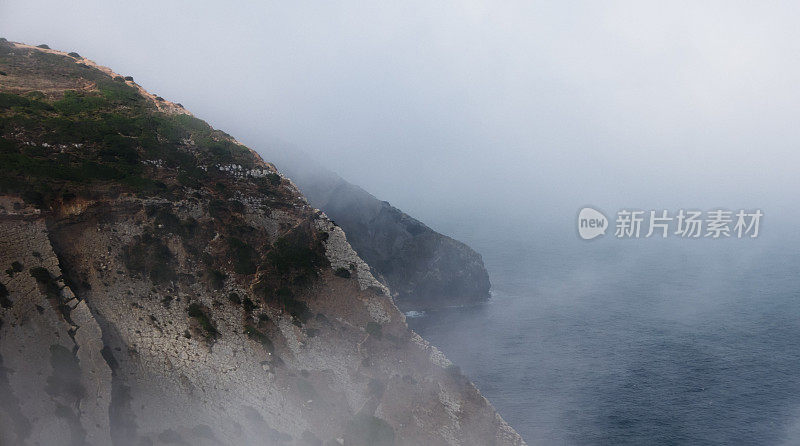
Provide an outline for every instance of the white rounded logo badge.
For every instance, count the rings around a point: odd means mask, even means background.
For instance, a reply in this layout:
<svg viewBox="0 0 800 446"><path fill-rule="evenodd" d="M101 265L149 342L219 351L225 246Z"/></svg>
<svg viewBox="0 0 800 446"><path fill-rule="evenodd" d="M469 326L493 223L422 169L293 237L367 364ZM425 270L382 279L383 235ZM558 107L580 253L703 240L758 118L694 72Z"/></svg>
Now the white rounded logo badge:
<svg viewBox="0 0 800 446"><path fill-rule="evenodd" d="M580 237L585 240L593 239L601 235L604 235L608 227L608 219L601 212L589 207L582 208L578 215L578 232Z"/></svg>

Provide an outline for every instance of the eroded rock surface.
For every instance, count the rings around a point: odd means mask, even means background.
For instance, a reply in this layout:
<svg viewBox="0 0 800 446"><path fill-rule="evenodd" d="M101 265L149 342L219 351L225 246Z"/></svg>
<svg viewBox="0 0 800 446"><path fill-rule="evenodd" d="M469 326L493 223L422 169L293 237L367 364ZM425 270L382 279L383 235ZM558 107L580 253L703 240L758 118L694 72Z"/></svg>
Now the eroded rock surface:
<svg viewBox="0 0 800 446"><path fill-rule="evenodd" d="M86 444L99 445L184 444L279 444L518 445L524 443L469 381L436 349L410 330L387 290L350 246L343 231L305 201L299 191L272 166L222 132L145 94L107 69L101 70L81 59L2 41L0 45L0 69L14 81L11 90L0 80L0 159L0 444ZM55 75L60 82L44 82Z"/></svg>

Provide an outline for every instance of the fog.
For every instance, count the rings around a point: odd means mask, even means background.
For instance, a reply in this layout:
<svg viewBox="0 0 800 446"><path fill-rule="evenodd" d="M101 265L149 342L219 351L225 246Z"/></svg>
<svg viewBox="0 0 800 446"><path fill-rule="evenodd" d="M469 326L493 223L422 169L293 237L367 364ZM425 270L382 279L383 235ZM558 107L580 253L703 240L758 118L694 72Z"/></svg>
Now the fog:
<svg viewBox="0 0 800 446"><path fill-rule="evenodd" d="M716 428L734 443L742 427L763 426L746 432L759 440L797 439L800 383L793 375L767 373L798 368L797 313L796 198L800 185L800 82L800 4L788 2L407 1L399 2L81 1L0 0L0 37L77 53L133 78L148 91L176 102L259 152L298 151L440 231L466 241L483 254L497 293L489 306L411 323L458 363L527 438L562 444L574 439L618 443L590 435L616 431L650 436L652 425L697 438L696 426ZM646 248L609 237L586 243L575 236L575 216L587 204L610 213L622 209L763 209L764 220L759 241L649 240ZM768 386L746 393L752 383ZM686 401L671 399L688 391ZM765 430L787 433L769 437Z"/></svg>
<svg viewBox="0 0 800 446"><path fill-rule="evenodd" d="M588 203L611 210L628 207L650 209L690 207L763 208L768 217L786 214L797 187L800 97L800 29L796 28L797 5L784 2L472 2L345 3L149 1L132 2L4 0L0 5L0 34L11 40L76 52L134 78L146 89L174 101L259 151L279 143L302 150L340 175L437 228L459 232L462 219L487 225L504 222L528 228L572 222L578 208Z"/></svg>

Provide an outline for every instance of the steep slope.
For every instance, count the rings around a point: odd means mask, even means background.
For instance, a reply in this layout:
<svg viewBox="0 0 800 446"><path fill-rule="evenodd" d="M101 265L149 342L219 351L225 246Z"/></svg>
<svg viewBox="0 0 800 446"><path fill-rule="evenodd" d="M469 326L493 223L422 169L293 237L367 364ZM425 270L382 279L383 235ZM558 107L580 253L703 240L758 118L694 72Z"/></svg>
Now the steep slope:
<svg viewBox="0 0 800 446"><path fill-rule="evenodd" d="M274 148L266 153L298 186L313 206L322 210L346 232L350 243L359 255L371 266L374 275L388 285L398 306L404 310L438 308L476 303L489 298L490 281L481 256L467 245L437 232L386 202L378 199L361 188L346 181L337 175L314 162L299 151L288 148Z"/></svg>
<svg viewBox="0 0 800 446"><path fill-rule="evenodd" d="M388 292L351 248L343 231L305 201L293 184L247 148L175 105L145 92L133 82L78 56L4 41L0 40L0 373L0 444L118 444L347 444L524 444L466 378L435 348L410 331Z"/></svg>

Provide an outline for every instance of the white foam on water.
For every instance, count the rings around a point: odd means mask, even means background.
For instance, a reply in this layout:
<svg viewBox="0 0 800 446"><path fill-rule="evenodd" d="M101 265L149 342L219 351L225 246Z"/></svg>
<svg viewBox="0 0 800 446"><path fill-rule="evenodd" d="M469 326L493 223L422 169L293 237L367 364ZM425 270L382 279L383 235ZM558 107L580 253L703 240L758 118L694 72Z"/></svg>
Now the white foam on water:
<svg viewBox="0 0 800 446"><path fill-rule="evenodd" d="M425 313L424 311L420 311L412 310L404 313L407 318L417 318L422 317L426 314Z"/></svg>

